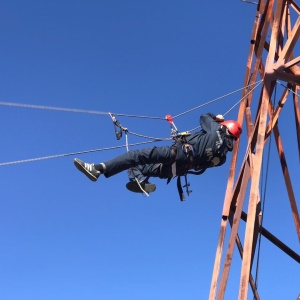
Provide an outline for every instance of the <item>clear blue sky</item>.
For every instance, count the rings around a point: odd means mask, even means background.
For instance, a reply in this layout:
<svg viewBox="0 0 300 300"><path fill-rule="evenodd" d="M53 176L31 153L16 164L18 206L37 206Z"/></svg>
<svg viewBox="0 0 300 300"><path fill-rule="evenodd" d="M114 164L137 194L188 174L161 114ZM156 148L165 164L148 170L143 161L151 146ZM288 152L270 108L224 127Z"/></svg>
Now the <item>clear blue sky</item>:
<svg viewBox="0 0 300 300"><path fill-rule="evenodd" d="M96 183L91 182L75 169L73 162L74 156L0 167L1 184L0 197L0 300L124 300L158 300L207 299L209 292L230 160L222 167L207 171L203 176L189 178L193 192L184 203L179 201L175 181L166 186L165 180L154 179L158 189L149 198L126 191L127 174L123 173L109 179L102 178ZM160 117L178 114L242 87L251 32L257 6L237 1L178 1L170 0L134 1L66 0L40 1L2 0L0 4L0 82L0 101ZM4 162L125 145L125 138L116 140L111 119L107 116L1 106L0 110L1 130L0 162ZM259 271L259 288L261 299L295 299L299 292L299 265L263 238ZM273 143L267 193L264 226L299 253L299 245L280 168ZM132 132L159 137L170 137L170 127L166 121L119 117L119 121ZM241 98L238 93L226 99L176 119L176 126L182 131L198 126L199 115L208 111L223 114ZM290 125L283 136L291 158L288 162L295 179L299 177L299 163L295 140L295 132ZM240 260L236 250L225 299L237 299L240 274ZM113 150L79 155L83 161L99 162L123 153L126 149ZM129 143L146 141L130 135ZM237 108L228 113L228 118L236 118ZM286 117L291 116L291 103L286 109ZM300 189L294 185L296 197L300 195Z"/></svg>

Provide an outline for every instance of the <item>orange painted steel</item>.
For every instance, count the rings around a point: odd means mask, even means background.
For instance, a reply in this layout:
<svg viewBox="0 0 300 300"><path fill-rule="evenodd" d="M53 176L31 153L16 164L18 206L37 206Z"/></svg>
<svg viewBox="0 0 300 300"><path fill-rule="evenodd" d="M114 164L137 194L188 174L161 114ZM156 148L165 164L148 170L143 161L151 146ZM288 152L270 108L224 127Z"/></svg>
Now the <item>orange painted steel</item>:
<svg viewBox="0 0 300 300"><path fill-rule="evenodd" d="M294 190L279 130L278 122L285 105L292 97L296 131L295 143L300 157L300 111L298 97L300 86L300 56L295 57L295 47L300 45L299 41L300 33L300 7L297 1L287 0L260 0L257 4L257 9L251 34L249 52L247 61L242 96L237 118L238 122L245 123L247 137L241 137L247 140L248 144L239 171L237 164L240 151L240 141L236 142L232 155L222 214L219 236L214 265L209 296L210 300L216 299L220 300L224 299L232 261L235 243L237 245L242 258L238 295L239 300L248 300L248 290L251 285L254 299L259 299L259 293L252 278L251 271L259 232L276 246L299 263L300 256L261 226L261 220L259 184L261 180L261 172L264 148L271 135L274 135L279 159L291 209L291 213L295 226L297 238L300 242L300 222L296 196ZM276 90L276 84L284 85L284 90L280 96L278 104L274 107L272 100ZM258 81L259 77L264 81L260 93L246 90L248 86ZM245 235L243 246L238 234L241 218L246 222ZM224 243L228 224L231 230L228 245ZM245 202L248 206L247 213L241 211ZM221 272L221 261L225 262ZM254 94L258 102L253 100ZM254 107L255 101L258 107Z"/></svg>

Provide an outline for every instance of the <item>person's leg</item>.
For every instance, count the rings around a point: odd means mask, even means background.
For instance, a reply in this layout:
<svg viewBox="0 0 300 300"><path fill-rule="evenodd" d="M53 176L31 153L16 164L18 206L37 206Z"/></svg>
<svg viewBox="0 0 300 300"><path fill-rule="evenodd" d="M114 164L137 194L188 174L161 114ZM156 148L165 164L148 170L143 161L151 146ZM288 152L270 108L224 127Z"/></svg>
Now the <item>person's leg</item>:
<svg viewBox="0 0 300 300"><path fill-rule="evenodd" d="M106 177L110 177L116 174L133 167L140 165L151 165L161 163L166 163L170 158L170 146L164 146L162 147L157 147L149 148L138 150L130 151L111 160L105 162L99 165L95 165L95 168L100 170L104 167L104 174ZM147 171L150 172L150 170Z"/></svg>
<svg viewBox="0 0 300 300"><path fill-rule="evenodd" d="M136 179L140 182L142 182L149 179L149 177L160 177L161 171L160 172L162 164L147 164L145 165L139 165L135 167L128 169L128 176L130 181L135 181Z"/></svg>
<svg viewBox="0 0 300 300"><path fill-rule="evenodd" d="M115 158L100 164L92 164L86 163L76 158L74 161L75 166L82 172L91 180L96 181L102 172L106 176L104 177L109 177L119 173L132 167L139 165L162 163L168 162L170 158L170 146L164 146L162 147L157 147L149 148L138 150L128 152Z"/></svg>
<svg viewBox="0 0 300 300"><path fill-rule="evenodd" d="M160 175L161 164L147 164L145 165L139 165L135 167L128 169L128 176L130 181L126 184L126 188L132 192L141 193L142 193L144 189L147 193L154 192L156 189L156 185L151 183L148 181L149 177L159 177Z"/></svg>
<svg viewBox="0 0 300 300"><path fill-rule="evenodd" d="M157 177L163 179L171 179L173 176L172 165L165 164L159 163L161 164L153 164L139 165L128 170L128 176L130 181L126 185L127 189L133 192L142 193L141 187L148 193L156 191L156 185L149 182L148 179L151 177ZM135 181L138 180L139 184Z"/></svg>

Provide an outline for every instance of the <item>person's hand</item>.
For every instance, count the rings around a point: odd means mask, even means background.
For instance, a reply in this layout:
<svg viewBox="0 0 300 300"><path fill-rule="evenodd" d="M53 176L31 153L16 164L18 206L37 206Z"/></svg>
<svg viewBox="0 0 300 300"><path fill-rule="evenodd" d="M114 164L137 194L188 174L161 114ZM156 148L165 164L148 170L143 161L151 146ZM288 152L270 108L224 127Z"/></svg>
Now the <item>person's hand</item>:
<svg viewBox="0 0 300 300"><path fill-rule="evenodd" d="M215 121L219 122L223 122L224 120L224 119L223 115L220 114L215 117Z"/></svg>

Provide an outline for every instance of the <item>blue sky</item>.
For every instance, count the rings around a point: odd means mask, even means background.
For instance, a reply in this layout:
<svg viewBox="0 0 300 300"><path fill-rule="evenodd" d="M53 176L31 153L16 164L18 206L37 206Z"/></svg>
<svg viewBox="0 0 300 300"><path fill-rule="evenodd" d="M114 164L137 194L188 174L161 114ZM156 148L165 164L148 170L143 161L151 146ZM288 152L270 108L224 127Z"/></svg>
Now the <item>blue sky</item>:
<svg viewBox="0 0 300 300"><path fill-rule="evenodd" d="M0 66L0 102L7 102L98 111L106 113L99 115L2 106L0 110L1 134L0 162L6 162L125 145L125 138L116 140L112 123L106 112L130 114L163 118L166 114L177 115L242 87L252 26L256 10L256 6L237 1L130 1L81 1L71 0L38 1L2 0L0 6L1 61ZM67 299L103 300L136 299L150 300L207 299L209 292L230 160L222 167L210 170L200 177L189 177L193 192L184 203L179 201L175 181L167 186L164 180L154 179L158 189L149 198L126 191L127 174L123 173L107 179L101 177L97 183L91 182L73 167L74 156L59 158L0 167L1 180L0 199L0 298L4 300ZM261 299L295 299L299 292L299 265L263 238L259 271L259 290ZM273 140L264 219L264 226L293 249L299 252L299 245ZM240 92L176 119L175 124L181 132L198 126L199 114L207 112L224 113L240 100ZM131 131L144 135L169 138L170 124L161 120L118 117L119 122ZM292 103L286 105L282 123L282 135L293 179L299 177L298 158L294 126L284 126L292 114ZM227 289L226 299L237 299L240 274L240 260L236 250ZM123 153L126 148L79 155L80 159L90 162L101 162ZM129 143L138 143L146 140L129 135ZM237 116L238 106L226 116L233 119ZM296 198L300 190L294 183ZM245 134L241 149L245 148ZM243 223L240 234L243 240ZM244 157L241 150L239 161Z"/></svg>

